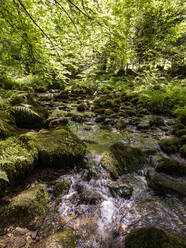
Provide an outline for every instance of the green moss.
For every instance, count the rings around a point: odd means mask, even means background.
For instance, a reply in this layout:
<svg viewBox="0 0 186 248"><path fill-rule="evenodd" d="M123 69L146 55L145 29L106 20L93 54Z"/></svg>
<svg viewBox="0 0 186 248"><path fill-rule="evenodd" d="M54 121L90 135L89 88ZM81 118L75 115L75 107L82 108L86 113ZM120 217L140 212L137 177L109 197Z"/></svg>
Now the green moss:
<svg viewBox="0 0 186 248"><path fill-rule="evenodd" d="M178 152L179 148L180 140L176 137L171 137L169 138L163 139L159 141L159 144L162 150L165 152L169 154L170 153L174 153Z"/></svg>
<svg viewBox="0 0 186 248"><path fill-rule="evenodd" d="M173 235L168 234L166 231L152 227L146 227L138 229L137 229L128 234L125 241L125 247L128 248L184 248L186 244L180 237L177 237Z"/></svg>
<svg viewBox="0 0 186 248"><path fill-rule="evenodd" d="M58 195L62 196L68 193L72 182L70 179L67 179L60 182L57 182L54 187L54 195L56 196L60 196Z"/></svg>
<svg viewBox="0 0 186 248"><path fill-rule="evenodd" d="M76 237L71 229L65 229L63 230L58 232L44 239L32 246L32 248L50 248L48 247L55 248L59 248L57 247L64 248L73 248L77 247L75 245L76 241Z"/></svg>
<svg viewBox="0 0 186 248"><path fill-rule="evenodd" d="M165 173L169 175L176 176L186 176L186 164L178 162L179 161L168 159L169 158L165 158L163 159L157 164L156 171Z"/></svg>
<svg viewBox="0 0 186 248"><path fill-rule="evenodd" d="M9 179L10 185L12 185L20 183L26 175L30 174L30 173L33 169L34 168L38 153L36 148L34 148L33 144L28 142L28 144L23 143L19 138L15 137L11 137L3 141L0 142L0 165L3 170L7 173ZM2 189L7 186L7 183L0 181L0 189Z"/></svg>
<svg viewBox="0 0 186 248"><path fill-rule="evenodd" d="M180 149L180 153L182 157L186 158L186 145L183 145Z"/></svg>
<svg viewBox="0 0 186 248"><path fill-rule="evenodd" d="M112 177L117 178L122 175L122 174L132 172L141 169L144 165L146 161L145 157L143 153L139 148L135 148L121 143L116 143L110 147L110 151L104 152L102 156L101 163L101 165L109 171Z"/></svg>
<svg viewBox="0 0 186 248"><path fill-rule="evenodd" d="M76 164L82 162L84 156L86 151L86 147L84 143L75 135L69 130L67 129L55 129L50 131L44 130L39 132L38 137L37 135L38 142L36 145L38 149L39 153L39 162L38 160L39 165L53 167L60 167L64 168L68 167L72 167Z"/></svg>
<svg viewBox="0 0 186 248"><path fill-rule="evenodd" d="M48 199L49 201L48 195L46 190L46 186L42 184L39 184L34 187L22 192L13 198L8 206L4 214L5 215L0 218L2 223L5 222L4 224L6 225L11 223L16 224L20 226L34 228L41 225L42 222L48 209Z"/></svg>
<svg viewBox="0 0 186 248"><path fill-rule="evenodd" d="M150 120L149 122L150 126L153 126L158 127L164 125L164 121L161 117L157 116L153 116Z"/></svg>
<svg viewBox="0 0 186 248"><path fill-rule="evenodd" d="M121 171L119 169L119 164L117 160L115 160L115 158L113 154L109 151L107 151L102 154L101 163L102 167L104 167L108 172L109 170L110 175L114 178L118 178L121 174Z"/></svg>
<svg viewBox="0 0 186 248"><path fill-rule="evenodd" d="M10 115L10 113L4 111L0 111L0 139L4 139L10 136L16 135L15 122L14 118Z"/></svg>
<svg viewBox="0 0 186 248"><path fill-rule="evenodd" d="M184 135L186 135L186 129L185 128L183 129L176 130L175 135L176 133L176 136L180 137Z"/></svg>

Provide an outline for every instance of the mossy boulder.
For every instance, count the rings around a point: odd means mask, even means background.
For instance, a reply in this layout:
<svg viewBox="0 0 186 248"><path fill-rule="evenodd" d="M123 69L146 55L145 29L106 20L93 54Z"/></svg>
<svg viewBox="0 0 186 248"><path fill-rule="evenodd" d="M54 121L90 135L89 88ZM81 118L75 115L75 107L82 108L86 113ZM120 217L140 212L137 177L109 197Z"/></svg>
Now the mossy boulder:
<svg viewBox="0 0 186 248"><path fill-rule="evenodd" d="M37 148L39 153L38 164L45 167L53 167L64 168L71 167L71 168L75 165L77 165L82 162L83 159L86 151L86 145L74 134L68 129L60 128L52 130L49 131L47 130L41 130L37 135L37 140L38 140L37 144L35 144Z"/></svg>
<svg viewBox="0 0 186 248"><path fill-rule="evenodd" d="M120 130L125 129L127 125L125 120L123 119L119 119L116 123L116 128Z"/></svg>
<svg viewBox="0 0 186 248"><path fill-rule="evenodd" d="M172 193L177 193L181 195L186 195L186 182L183 180L175 178L168 176L165 174L156 172L155 170L151 169L149 169L147 175L148 181L148 185L156 191L161 194Z"/></svg>
<svg viewBox="0 0 186 248"><path fill-rule="evenodd" d="M113 183L108 185L109 188L111 193L113 196L117 196L117 195L121 197L128 198L130 198L132 194L133 190L133 188L130 184L121 182L115 182Z"/></svg>
<svg viewBox="0 0 186 248"><path fill-rule="evenodd" d="M56 183L54 187L54 195L56 196L60 196L58 195L62 196L68 193L71 185L72 183L73 182L69 179L67 179Z"/></svg>
<svg viewBox="0 0 186 248"><path fill-rule="evenodd" d="M186 135L186 128L182 129L176 130L175 135L176 133L176 136L180 137L184 135Z"/></svg>
<svg viewBox="0 0 186 248"><path fill-rule="evenodd" d="M186 158L186 144L182 146L179 151L180 151L181 156L185 158Z"/></svg>
<svg viewBox="0 0 186 248"><path fill-rule="evenodd" d="M27 227L35 229L36 228L41 225L44 218L47 212L49 205L48 207L48 202L49 198L46 190L46 186L42 184L39 184L29 189L22 192L13 198L10 203L7 207L3 215L0 216L1 224L7 225L8 224L15 224L22 227Z"/></svg>
<svg viewBox="0 0 186 248"><path fill-rule="evenodd" d="M155 127L159 127L164 125L164 121L162 117L158 116L154 116L150 118L149 122L150 126Z"/></svg>
<svg viewBox="0 0 186 248"><path fill-rule="evenodd" d="M81 103L77 106L77 110L81 112L82 111L84 111L88 109L88 105L85 103Z"/></svg>
<svg viewBox="0 0 186 248"><path fill-rule="evenodd" d="M101 164L104 168L108 170L113 178L117 178L123 174L131 172L136 171L142 168L146 162L146 160L145 156L142 151L138 148L131 147L131 146L120 143L116 143L111 146L109 151L104 152L101 159Z"/></svg>
<svg viewBox="0 0 186 248"><path fill-rule="evenodd" d="M164 158L163 159L159 161L156 167L156 171L159 172L161 172L169 175L176 176L186 176L186 164L182 163L172 159Z"/></svg>
<svg viewBox="0 0 186 248"><path fill-rule="evenodd" d="M18 184L28 175L29 175L34 168L36 164L38 156L38 151L33 142L27 140L25 144L21 139L21 138L14 137L10 137L4 141L0 141L0 159L1 169L5 171L8 177L9 181L9 183L6 182L2 180L0 180L0 187L1 193L3 193L3 189L10 185L11 186L17 184Z"/></svg>
<svg viewBox="0 0 186 248"><path fill-rule="evenodd" d="M186 135L182 135L184 136L181 136L180 141L181 144L184 145L186 144Z"/></svg>
<svg viewBox="0 0 186 248"><path fill-rule="evenodd" d="M44 239L32 246L32 248L50 248L48 247L55 248L75 248L76 246L76 237L71 229L64 229Z"/></svg>
<svg viewBox="0 0 186 248"><path fill-rule="evenodd" d="M186 242L179 237L174 235L169 234L165 231L154 227L144 227L132 231L126 236L125 243L125 248L182 248L186 247Z"/></svg>
<svg viewBox="0 0 186 248"><path fill-rule="evenodd" d="M174 153L178 152L180 144L180 140L176 137L168 137L170 138L166 138L159 141L159 144L161 148L164 152L168 154L173 153Z"/></svg>

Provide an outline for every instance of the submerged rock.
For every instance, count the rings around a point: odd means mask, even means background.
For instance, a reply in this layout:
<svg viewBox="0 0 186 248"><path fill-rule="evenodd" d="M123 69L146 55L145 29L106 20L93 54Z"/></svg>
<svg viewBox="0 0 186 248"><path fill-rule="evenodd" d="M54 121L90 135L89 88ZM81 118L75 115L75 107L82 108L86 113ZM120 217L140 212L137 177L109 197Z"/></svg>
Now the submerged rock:
<svg viewBox="0 0 186 248"><path fill-rule="evenodd" d="M154 227L144 227L131 231L126 237L125 244L125 248L182 248L186 247L186 242L179 237L174 235L169 234L165 231Z"/></svg>
<svg viewBox="0 0 186 248"><path fill-rule="evenodd" d="M32 248L50 248L48 247L55 248L73 248L77 247L75 245L76 241L76 237L71 229L65 229L63 230L58 232L44 239L32 246Z"/></svg>
<svg viewBox="0 0 186 248"><path fill-rule="evenodd" d="M158 172L162 172L169 175L176 176L186 176L186 164L178 162L178 161L166 158L162 158L164 159L161 159L158 163L156 167L156 171Z"/></svg>
<svg viewBox="0 0 186 248"><path fill-rule="evenodd" d="M136 171L142 168L146 162L146 160L145 156L142 151L138 148L131 147L131 146L120 143L116 143L111 146L109 151L104 152L101 159L101 165L110 172L111 176L115 178L117 178L123 174L131 172Z"/></svg>
<svg viewBox="0 0 186 248"><path fill-rule="evenodd" d="M42 184L39 184L35 186L34 187L22 192L13 198L3 214L0 216L1 224L4 223L4 225L10 224L10 223L25 227L29 227L34 229L42 224L42 222L47 212L48 208L48 195L46 190L46 186Z"/></svg>
<svg viewBox="0 0 186 248"><path fill-rule="evenodd" d="M161 194L172 193L177 193L182 195L186 195L186 181L181 179L176 179L172 177L166 175L162 173L159 173L152 169L149 169L148 172L147 176L148 178L148 185L156 191Z"/></svg>

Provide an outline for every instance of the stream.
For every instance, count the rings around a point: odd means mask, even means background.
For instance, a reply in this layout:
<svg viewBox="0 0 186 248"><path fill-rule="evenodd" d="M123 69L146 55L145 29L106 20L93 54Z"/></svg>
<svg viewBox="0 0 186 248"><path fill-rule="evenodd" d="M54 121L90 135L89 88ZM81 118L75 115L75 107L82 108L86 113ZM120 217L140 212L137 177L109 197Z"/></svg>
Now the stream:
<svg viewBox="0 0 186 248"><path fill-rule="evenodd" d="M86 141L88 152L86 158L86 166L81 170L75 169L67 174L62 175L55 181L59 182L68 179L72 181L69 192L66 195L52 198L51 207L54 211L46 219L46 223L54 222L54 227L57 231L61 226L73 228L79 238L76 245L77 248L115 248L123 247L125 236L133 229L146 226L153 226L164 229L182 236L186 236L186 199L177 197L171 194L164 196L159 195L147 186L146 176L147 167L152 166L156 160L159 154L163 154L159 149L157 142L161 137L170 135L172 119L165 118L165 128L161 129L157 128L149 131L137 130L135 126L129 124L124 131L119 131L113 128L108 130L100 128L100 124L96 123L94 115L90 115L85 122L79 123L72 121L70 123L71 130L82 140ZM102 153L108 149L110 145L119 141L140 148L146 153L148 161L147 165L137 173L124 174L118 181L129 184L133 187L133 192L130 198L122 197L118 194L113 194L108 186L114 182L105 169L101 167L100 162ZM70 105L72 112L76 113L76 109L75 105ZM52 185L47 183L48 191L52 191ZM172 158L181 160L181 158L172 154ZM43 227L43 233L46 231Z"/></svg>

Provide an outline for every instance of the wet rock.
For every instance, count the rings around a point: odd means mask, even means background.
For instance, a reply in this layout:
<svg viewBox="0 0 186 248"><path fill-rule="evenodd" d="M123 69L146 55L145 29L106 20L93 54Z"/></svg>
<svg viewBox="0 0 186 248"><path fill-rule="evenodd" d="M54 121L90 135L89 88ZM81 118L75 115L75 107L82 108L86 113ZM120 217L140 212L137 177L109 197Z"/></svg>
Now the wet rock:
<svg viewBox="0 0 186 248"><path fill-rule="evenodd" d="M181 179L177 179L169 176L162 173L159 173L152 169L149 169L147 174L148 182L149 186L159 193L161 194L172 193L177 193L182 195L186 195L186 181Z"/></svg>
<svg viewBox="0 0 186 248"><path fill-rule="evenodd" d="M145 129L149 129L150 127L150 125L149 120L144 120L142 121L137 125L137 129L141 130Z"/></svg>
<svg viewBox="0 0 186 248"><path fill-rule="evenodd" d="M48 247L55 248L74 248L76 247L75 242L76 244L76 237L71 229L64 229L44 239L32 246L32 248L50 248Z"/></svg>
<svg viewBox="0 0 186 248"><path fill-rule="evenodd" d="M121 130L126 128L127 125L125 120L123 119L119 119L116 123L116 128Z"/></svg>
<svg viewBox="0 0 186 248"><path fill-rule="evenodd" d="M130 198L132 194L133 190L133 187L129 184L128 184L121 182L117 182L115 183L109 184L108 186L113 196L117 196L117 195L121 197L128 198Z"/></svg>
<svg viewBox="0 0 186 248"><path fill-rule="evenodd" d="M166 153L171 154L169 153L174 153L178 152L180 143L180 140L176 137L169 137L164 139L163 139L159 141L159 144L162 150Z"/></svg>
<svg viewBox="0 0 186 248"><path fill-rule="evenodd" d="M111 146L109 151L104 152L101 159L101 165L110 172L111 176L115 178L117 178L123 174L131 172L136 171L142 168L146 162L146 160L145 156L142 151L138 148L131 147L131 146L120 143L116 143Z"/></svg>
<svg viewBox="0 0 186 248"><path fill-rule="evenodd" d="M96 116L95 122L104 122L106 118L106 116L98 116L97 118Z"/></svg>
<svg viewBox="0 0 186 248"><path fill-rule="evenodd" d="M186 242L179 237L174 235L169 234L165 231L154 227L142 227L144 228L137 229L130 232L126 237L125 244L125 248L173 248L183 248L186 246Z"/></svg>
<svg viewBox="0 0 186 248"><path fill-rule="evenodd" d="M55 196L60 196L58 195L62 196L68 193L72 182L70 179L67 179L56 183L54 187L54 191L53 191Z"/></svg>
<svg viewBox="0 0 186 248"><path fill-rule="evenodd" d="M77 106L77 110L81 112L82 111L84 111L88 109L88 107L86 103L81 103Z"/></svg>
<svg viewBox="0 0 186 248"><path fill-rule="evenodd" d="M156 171L159 172L161 172L169 175L176 176L186 176L186 164L182 163L172 159L164 158L162 159L158 162L158 163L156 167Z"/></svg>
<svg viewBox="0 0 186 248"><path fill-rule="evenodd" d="M35 229L36 228L41 225L44 218L48 209L48 200L49 200L45 185L41 184L39 184L29 189L25 191L24 191L13 198L3 214L0 216L1 224L7 225L9 223L10 225L10 223L18 225L22 227L27 227Z"/></svg>
<svg viewBox="0 0 186 248"><path fill-rule="evenodd" d="M182 157L186 158L186 145L184 145L179 149L181 150L179 150Z"/></svg>
<svg viewBox="0 0 186 248"><path fill-rule="evenodd" d="M64 117L58 118L53 117L55 118L51 118L47 119L46 124L47 127L52 128L59 126L64 126L68 125L69 121L68 118Z"/></svg>
<svg viewBox="0 0 186 248"><path fill-rule="evenodd" d="M152 116L149 122L150 126L153 127L159 127L164 125L164 121L162 117L157 116L153 116L153 118Z"/></svg>
<svg viewBox="0 0 186 248"><path fill-rule="evenodd" d="M105 115L110 115L114 114L114 111L110 109L106 109L104 112Z"/></svg>

